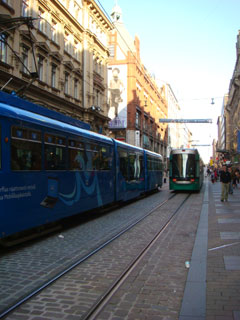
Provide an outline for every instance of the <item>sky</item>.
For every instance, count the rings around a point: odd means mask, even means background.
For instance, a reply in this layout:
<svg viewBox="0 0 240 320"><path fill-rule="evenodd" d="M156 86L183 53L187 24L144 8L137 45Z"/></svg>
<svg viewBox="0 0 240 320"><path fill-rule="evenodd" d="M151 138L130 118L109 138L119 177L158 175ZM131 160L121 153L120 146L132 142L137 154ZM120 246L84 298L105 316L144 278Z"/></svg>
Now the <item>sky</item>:
<svg viewBox="0 0 240 320"><path fill-rule="evenodd" d="M230 81L232 77L236 60L236 44L238 32L240 28L240 0L150 0L146 1L132 0L118 0L117 3L122 10L123 23L132 37L138 35L140 42L140 59L150 73L155 75L156 79L169 83L172 88L181 108L183 119L213 119L213 124L187 124L193 135L194 144L212 144L213 138L217 138L217 118L221 113L224 95L228 93ZM95 0L105 12L109 18L116 0ZM209 161L212 151L212 147L203 147L197 146L205 162ZM213 98L215 103L211 104Z"/></svg>

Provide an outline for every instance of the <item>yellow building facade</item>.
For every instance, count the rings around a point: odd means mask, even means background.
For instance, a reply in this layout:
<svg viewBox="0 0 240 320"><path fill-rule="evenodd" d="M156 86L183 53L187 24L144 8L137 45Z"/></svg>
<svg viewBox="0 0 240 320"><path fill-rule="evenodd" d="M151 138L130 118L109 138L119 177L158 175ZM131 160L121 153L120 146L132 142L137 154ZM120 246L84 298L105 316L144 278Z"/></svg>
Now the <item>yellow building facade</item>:
<svg viewBox="0 0 240 320"><path fill-rule="evenodd" d="M108 46L108 34L113 28L111 22L104 14L94 0L18 0L2 0L0 4L0 87L5 91L10 93L14 91L18 95L28 100L65 114L90 124L93 131L108 134L107 78L107 64L109 55Z"/></svg>
<svg viewBox="0 0 240 320"><path fill-rule="evenodd" d="M238 167L239 169L240 163L240 30L237 35L236 50L236 62L234 67L232 79L230 81L229 90L225 105L224 113L225 121L225 143L227 154L225 152L225 158L232 163L233 167Z"/></svg>

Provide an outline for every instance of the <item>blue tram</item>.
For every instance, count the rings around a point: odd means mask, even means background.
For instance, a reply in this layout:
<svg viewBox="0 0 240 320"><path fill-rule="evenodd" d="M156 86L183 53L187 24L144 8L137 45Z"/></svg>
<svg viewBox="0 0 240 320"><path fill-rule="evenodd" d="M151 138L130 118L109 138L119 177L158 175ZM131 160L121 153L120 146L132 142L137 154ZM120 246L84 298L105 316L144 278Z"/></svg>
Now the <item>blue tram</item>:
<svg viewBox="0 0 240 320"><path fill-rule="evenodd" d="M169 190L198 191L201 189L203 181L204 176L204 172L203 163L200 157L199 153L197 149L173 149L170 154L169 183Z"/></svg>
<svg viewBox="0 0 240 320"><path fill-rule="evenodd" d="M4 93L0 93L0 239L27 230L116 202L133 199L142 194L162 186L163 174L163 164L161 155L110 138L90 131L83 124L72 119L45 109L18 98L14 98Z"/></svg>

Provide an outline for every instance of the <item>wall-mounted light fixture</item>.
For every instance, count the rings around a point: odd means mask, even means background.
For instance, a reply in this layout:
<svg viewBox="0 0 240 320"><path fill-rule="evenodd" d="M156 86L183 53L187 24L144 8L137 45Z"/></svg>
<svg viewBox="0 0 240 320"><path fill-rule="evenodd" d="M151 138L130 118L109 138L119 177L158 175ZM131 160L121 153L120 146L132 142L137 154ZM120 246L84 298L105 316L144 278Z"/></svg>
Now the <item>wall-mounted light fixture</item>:
<svg viewBox="0 0 240 320"><path fill-rule="evenodd" d="M92 111L95 111L100 112L101 111L101 107L92 105L89 109Z"/></svg>

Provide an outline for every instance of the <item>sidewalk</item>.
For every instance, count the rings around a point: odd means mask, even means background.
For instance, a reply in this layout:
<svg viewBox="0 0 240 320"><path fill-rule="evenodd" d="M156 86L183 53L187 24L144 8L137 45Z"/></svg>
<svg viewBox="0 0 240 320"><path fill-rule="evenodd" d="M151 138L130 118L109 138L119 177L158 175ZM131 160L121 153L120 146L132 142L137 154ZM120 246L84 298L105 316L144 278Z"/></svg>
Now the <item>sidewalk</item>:
<svg viewBox="0 0 240 320"><path fill-rule="evenodd" d="M191 263L185 288L179 320L240 320L240 189L235 189L233 194L229 195L228 202L221 202L221 186L220 182L212 183L206 179L202 209L198 229L192 254Z"/></svg>
<svg viewBox="0 0 240 320"><path fill-rule="evenodd" d="M209 206L208 229L208 245L207 268L207 296L206 319L210 320L214 319L219 320L240 320L240 189L234 189L234 193L228 197L228 202L221 202L221 183L217 182L213 184L209 181Z"/></svg>

